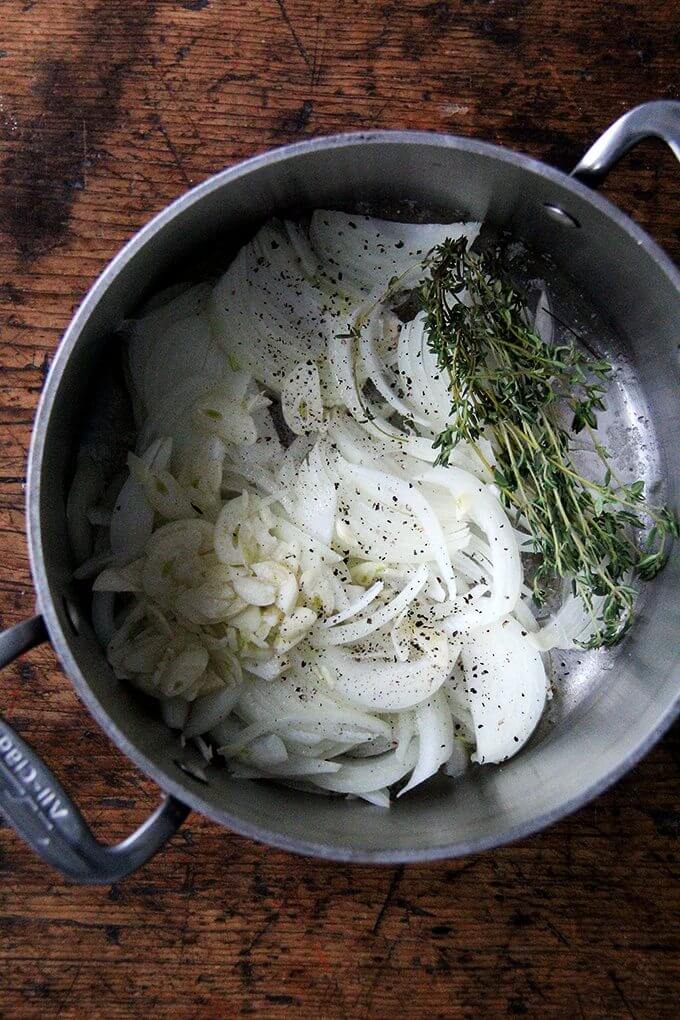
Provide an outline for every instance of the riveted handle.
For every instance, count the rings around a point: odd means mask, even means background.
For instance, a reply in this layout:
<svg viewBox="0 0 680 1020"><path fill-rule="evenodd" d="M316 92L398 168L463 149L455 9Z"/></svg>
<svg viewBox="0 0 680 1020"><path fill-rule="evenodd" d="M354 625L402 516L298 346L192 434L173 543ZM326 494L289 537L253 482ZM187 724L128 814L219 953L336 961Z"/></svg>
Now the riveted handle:
<svg viewBox="0 0 680 1020"><path fill-rule="evenodd" d="M572 172L572 176L591 186L597 186L627 151L644 139L655 137L666 142L678 160L680 160L680 102L660 100L643 104L627 112L612 124L588 150Z"/></svg>
<svg viewBox="0 0 680 1020"><path fill-rule="evenodd" d="M118 845L104 846L96 840L72 799L36 753L4 720L0 718L0 810L17 833L47 862L67 877L80 883L108 885L135 871L156 853L187 817L189 808L173 797L167 797L139 829ZM47 640L48 636L42 617L38 616L0 633L0 669L31 648Z"/></svg>

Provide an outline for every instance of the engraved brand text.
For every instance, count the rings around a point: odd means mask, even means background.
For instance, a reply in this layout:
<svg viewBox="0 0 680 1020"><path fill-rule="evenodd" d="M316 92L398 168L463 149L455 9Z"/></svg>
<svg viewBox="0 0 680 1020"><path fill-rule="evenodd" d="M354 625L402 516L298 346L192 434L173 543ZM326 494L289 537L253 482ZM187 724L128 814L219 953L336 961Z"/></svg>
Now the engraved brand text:
<svg viewBox="0 0 680 1020"><path fill-rule="evenodd" d="M0 731L0 763L9 774L18 788L21 798L27 800L33 809L39 813L48 829L53 829L53 822L68 816L68 808L64 807L60 799L27 757L16 745L8 733Z"/></svg>

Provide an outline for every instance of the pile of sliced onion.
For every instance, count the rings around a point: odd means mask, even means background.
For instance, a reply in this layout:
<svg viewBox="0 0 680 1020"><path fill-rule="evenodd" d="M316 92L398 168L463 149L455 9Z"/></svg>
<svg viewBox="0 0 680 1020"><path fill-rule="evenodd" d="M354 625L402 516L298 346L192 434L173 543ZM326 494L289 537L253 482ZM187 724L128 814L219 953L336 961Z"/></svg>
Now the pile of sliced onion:
<svg viewBox="0 0 680 1020"><path fill-rule="evenodd" d="M522 550L527 546L497 498L488 469L494 451L484 438L478 450L456 446L448 468L436 467L432 442L451 412L447 386L428 347L422 315L403 321L394 313L424 274L423 259L442 240L464 236L473 243L480 223L407 224L320 209L306 225L271 220L244 246L217 284L173 289L159 296L128 328L129 387L139 428L137 445L111 497L98 464L81 457L66 516L81 578L94 577L93 625L117 677L158 698L165 723L197 746L208 762L223 758L236 777L279 780L310 790L358 797L386 807L395 784L403 795L440 770L459 777L470 759L481 764L505 761L529 739L544 709L548 685L541 652L587 633L587 623L570 602L540 631L523 599ZM538 329L548 330L547 295L540 295Z"/></svg>

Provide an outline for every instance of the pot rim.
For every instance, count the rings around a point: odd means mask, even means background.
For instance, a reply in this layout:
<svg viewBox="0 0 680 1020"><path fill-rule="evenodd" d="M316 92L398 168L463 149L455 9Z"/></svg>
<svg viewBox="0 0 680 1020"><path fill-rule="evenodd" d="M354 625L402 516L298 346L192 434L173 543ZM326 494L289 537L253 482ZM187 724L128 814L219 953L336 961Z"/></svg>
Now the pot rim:
<svg viewBox="0 0 680 1020"><path fill-rule="evenodd" d="M98 701L76 662L53 601L43 553L40 514L40 479L47 426L66 365L94 308L123 268L148 242L174 218L215 191L267 165L289 162L314 151L366 145L405 145L432 146L485 156L544 178L582 198L611 219L648 253L658 267L680 291L680 273L665 252L631 219L608 200L571 176L534 158L495 144L459 136L426 131L377 130L327 135L271 149L224 169L174 199L133 235L99 274L72 318L58 346L39 400L29 447L26 499L29 558L39 611L43 615L50 639L64 670L87 709L118 748L161 789L212 820L247 838L287 851L339 862L396 864L452 859L501 846L534 834L575 811L597 797L634 766L661 737L680 713L680 684L675 699L652 730L621 762L568 801L529 820L483 838L417 850L361 850L289 837L250 823L210 804L172 778L135 747Z"/></svg>

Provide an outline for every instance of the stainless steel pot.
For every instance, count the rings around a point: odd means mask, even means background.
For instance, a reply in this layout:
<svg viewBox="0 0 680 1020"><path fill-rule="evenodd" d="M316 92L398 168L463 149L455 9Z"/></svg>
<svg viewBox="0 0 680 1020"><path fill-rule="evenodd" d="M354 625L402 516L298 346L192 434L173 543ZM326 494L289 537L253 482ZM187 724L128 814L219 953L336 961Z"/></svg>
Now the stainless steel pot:
<svg viewBox="0 0 680 1020"><path fill-rule="evenodd" d="M635 629L612 661L597 652L590 658L588 683L577 670L565 687L577 696L563 699L558 725L545 727L538 739L503 767L473 769L461 782L435 781L386 812L364 803L312 797L270 785L232 780L223 768L208 768L205 781L178 756L177 740L132 691L114 680L72 581L73 564L66 535L65 500L82 422L79 411L118 323L158 286L171 267L219 238L240 233L285 208L346 207L411 199L421 207L453 210L509 228L549 256L612 326L636 380L636 410L647 410L653 427L648 436L672 506L680 504L680 447L677 442L679 384L678 339L680 276L666 256L633 222L591 189L629 147L648 135L663 138L680 159L680 103L656 102L636 108L616 122L596 143L569 176L515 152L463 138L411 132L377 132L316 139L269 152L220 173L175 201L134 237L100 276L72 321L57 352L40 403L30 449L27 494L30 557L40 615L0 635L0 667L43 640L50 640L81 698L107 734L167 794L156 813L123 844L108 849L96 841L68 795L30 747L4 723L0 723L0 806L8 821L44 859L77 882L110 883L137 868L158 849L194 808L239 833L289 850L342 861L409 862L464 855L531 834L589 801L635 764L674 720L680 703L680 550L646 594Z"/></svg>

